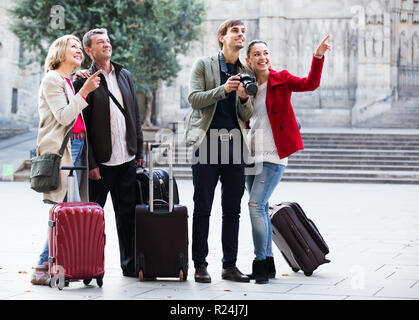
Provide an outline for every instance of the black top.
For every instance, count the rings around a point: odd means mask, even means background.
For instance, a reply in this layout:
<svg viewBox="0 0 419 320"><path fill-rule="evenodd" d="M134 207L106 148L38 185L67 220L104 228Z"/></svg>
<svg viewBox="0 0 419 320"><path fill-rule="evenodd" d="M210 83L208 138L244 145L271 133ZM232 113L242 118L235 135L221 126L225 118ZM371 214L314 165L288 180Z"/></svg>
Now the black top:
<svg viewBox="0 0 419 320"><path fill-rule="evenodd" d="M233 91L228 94L226 98L217 102L216 109L212 122L209 129L225 129L229 130L236 128L240 128L238 123L236 111L236 91ZM231 75L236 75L239 61L234 64L224 63L224 57L221 53L219 56L220 60L220 75L221 85L225 84L227 80L230 76L226 74L226 72ZM223 62L227 69L226 71L223 67Z"/></svg>

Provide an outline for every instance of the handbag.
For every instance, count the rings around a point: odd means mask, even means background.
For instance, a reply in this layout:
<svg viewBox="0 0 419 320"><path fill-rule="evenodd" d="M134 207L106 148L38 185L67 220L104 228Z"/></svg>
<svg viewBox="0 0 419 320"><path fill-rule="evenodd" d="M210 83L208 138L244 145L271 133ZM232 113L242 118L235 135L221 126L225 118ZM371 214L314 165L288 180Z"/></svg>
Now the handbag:
<svg viewBox="0 0 419 320"><path fill-rule="evenodd" d="M73 127L72 127L66 135L63 142L58 154L46 154L37 156L31 159L31 171L30 176L31 188L37 192L47 192L55 190L58 188L59 180L60 163L66 146L70 137Z"/></svg>

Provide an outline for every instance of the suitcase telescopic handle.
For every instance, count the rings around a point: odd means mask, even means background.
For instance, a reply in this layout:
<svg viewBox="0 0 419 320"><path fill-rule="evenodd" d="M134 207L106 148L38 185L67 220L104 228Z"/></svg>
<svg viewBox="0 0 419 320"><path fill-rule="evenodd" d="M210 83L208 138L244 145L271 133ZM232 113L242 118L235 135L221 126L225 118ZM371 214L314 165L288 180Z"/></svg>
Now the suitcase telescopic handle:
<svg viewBox="0 0 419 320"><path fill-rule="evenodd" d="M152 213L154 209L153 201L154 203L153 184L153 169L152 150L155 148L168 148L169 180L169 212L172 212L173 208L173 143L148 143L149 163L149 209Z"/></svg>
<svg viewBox="0 0 419 320"><path fill-rule="evenodd" d="M73 175L73 171L76 170L87 170L87 166L63 166L62 165L61 170L70 170L70 171L69 175Z"/></svg>
<svg viewBox="0 0 419 320"><path fill-rule="evenodd" d="M74 201L75 190L74 189L74 176L73 171L76 170L87 170L87 166L63 166L62 165L61 170L68 170L70 171L67 179L67 201L70 202Z"/></svg>

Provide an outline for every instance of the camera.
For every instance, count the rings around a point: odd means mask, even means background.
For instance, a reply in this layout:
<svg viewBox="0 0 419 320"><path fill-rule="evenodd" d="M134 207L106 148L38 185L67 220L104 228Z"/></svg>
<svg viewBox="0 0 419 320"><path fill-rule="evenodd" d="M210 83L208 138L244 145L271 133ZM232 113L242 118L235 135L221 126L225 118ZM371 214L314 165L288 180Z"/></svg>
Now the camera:
<svg viewBox="0 0 419 320"><path fill-rule="evenodd" d="M255 96L258 90L258 87L256 83L256 78L249 75L250 74L242 73L244 74L240 74L240 81L243 85L247 94Z"/></svg>
<svg viewBox="0 0 419 320"><path fill-rule="evenodd" d="M258 87L256 83L256 78L251 76L250 75L246 73L243 73L239 75L240 79L239 80L243 85L247 94L255 96L258 90ZM227 73L225 74L229 77L233 76L235 75Z"/></svg>

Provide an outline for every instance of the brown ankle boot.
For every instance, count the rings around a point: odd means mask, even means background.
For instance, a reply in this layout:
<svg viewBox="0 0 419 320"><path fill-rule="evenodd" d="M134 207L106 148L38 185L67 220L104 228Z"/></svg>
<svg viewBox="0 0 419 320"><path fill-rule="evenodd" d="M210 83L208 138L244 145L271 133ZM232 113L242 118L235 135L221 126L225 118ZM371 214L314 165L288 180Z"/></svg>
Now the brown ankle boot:
<svg viewBox="0 0 419 320"><path fill-rule="evenodd" d="M49 285L50 277L49 273L48 272L48 262L46 262L41 265L39 265L33 268L34 270L31 277L31 281L30 282L34 285Z"/></svg>

